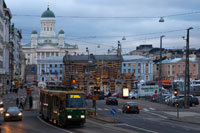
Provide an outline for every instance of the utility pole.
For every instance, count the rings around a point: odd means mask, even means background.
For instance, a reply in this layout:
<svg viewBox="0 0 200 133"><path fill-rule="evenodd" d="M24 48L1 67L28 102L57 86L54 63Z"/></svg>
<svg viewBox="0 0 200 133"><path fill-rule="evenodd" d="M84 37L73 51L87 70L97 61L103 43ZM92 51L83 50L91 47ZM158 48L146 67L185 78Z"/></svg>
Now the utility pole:
<svg viewBox="0 0 200 133"><path fill-rule="evenodd" d="M166 36L163 35L161 36L160 37L160 54L159 67L159 90L161 96L162 94L162 38Z"/></svg>
<svg viewBox="0 0 200 133"><path fill-rule="evenodd" d="M190 86L190 77L189 62L189 31L194 28L191 27L187 29L187 33L186 44L186 55L185 70L185 80L184 95L184 99L185 107L188 107L188 109L190 105L189 104L189 100Z"/></svg>

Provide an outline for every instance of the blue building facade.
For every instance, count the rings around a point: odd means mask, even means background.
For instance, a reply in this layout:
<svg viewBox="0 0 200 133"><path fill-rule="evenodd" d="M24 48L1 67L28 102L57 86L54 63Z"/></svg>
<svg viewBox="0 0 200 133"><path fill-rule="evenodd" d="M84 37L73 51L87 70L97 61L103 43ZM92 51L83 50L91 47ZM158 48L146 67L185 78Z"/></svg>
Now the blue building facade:
<svg viewBox="0 0 200 133"><path fill-rule="evenodd" d="M142 81L140 80L148 81L152 81L153 79L153 60L145 57L144 56L134 55L125 55L123 56L122 69L122 73L132 73L130 74L134 73L135 77L135 81Z"/></svg>
<svg viewBox="0 0 200 133"><path fill-rule="evenodd" d="M64 77L64 72L65 68L63 62L63 56L52 56L42 59L38 60L37 69L38 70L37 73L38 78L39 82L57 82L61 83L63 81Z"/></svg>

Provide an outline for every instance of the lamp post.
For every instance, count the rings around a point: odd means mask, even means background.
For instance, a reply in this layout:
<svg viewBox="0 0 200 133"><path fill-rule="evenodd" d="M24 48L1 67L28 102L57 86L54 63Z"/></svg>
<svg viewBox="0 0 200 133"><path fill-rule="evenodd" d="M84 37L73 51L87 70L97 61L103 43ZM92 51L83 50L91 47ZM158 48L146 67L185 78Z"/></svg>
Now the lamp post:
<svg viewBox="0 0 200 133"><path fill-rule="evenodd" d="M190 73L189 68L189 31L194 28L190 27L187 29L187 38L185 39L186 41L186 54L185 69L185 80L184 95L184 99L185 107L188 107L188 109L190 105L189 104L189 100L190 86L190 75L189 71ZM184 40L184 37L183 38Z"/></svg>
<svg viewBox="0 0 200 133"><path fill-rule="evenodd" d="M162 96L162 38L166 36L163 35L161 36L160 37L160 54L159 67L159 82L160 80L159 85L159 91Z"/></svg>

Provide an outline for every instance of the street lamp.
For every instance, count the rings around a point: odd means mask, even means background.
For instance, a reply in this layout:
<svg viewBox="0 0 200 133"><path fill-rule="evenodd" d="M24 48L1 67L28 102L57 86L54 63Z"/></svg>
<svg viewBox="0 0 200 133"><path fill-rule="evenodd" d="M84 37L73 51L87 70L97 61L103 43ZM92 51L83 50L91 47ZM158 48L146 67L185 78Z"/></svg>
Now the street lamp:
<svg viewBox="0 0 200 133"><path fill-rule="evenodd" d="M160 55L159 68L159 79L160 83L159 84L159 88L160 92L162 92L162 38L166 36L163 35L161 36L160 37ZM162 96L162 93L160 93L161 94Z"/></svg>
<svg viewBox="0 0 200 133"><path fill-rule="evenodd" d="M185 80L184 95L184 99L185 107L188 107L188 109L190 105L189 104L189 100L190 86L190 75L189 71L190 73L189 66L189 32L192 28L193 30L193 27L189 27L187 30L187 37L188 38L184 39L184 36L183 39L185 40L186 40L186 55L185 70ZM186 95L187 93L187 97Z"/></svg>
<svg viewBox="0 0 200 133"><path fill-rule="evenodd" d="M163 23L164 22L164 18L162 17L160 17L159 22Z"/></svg>

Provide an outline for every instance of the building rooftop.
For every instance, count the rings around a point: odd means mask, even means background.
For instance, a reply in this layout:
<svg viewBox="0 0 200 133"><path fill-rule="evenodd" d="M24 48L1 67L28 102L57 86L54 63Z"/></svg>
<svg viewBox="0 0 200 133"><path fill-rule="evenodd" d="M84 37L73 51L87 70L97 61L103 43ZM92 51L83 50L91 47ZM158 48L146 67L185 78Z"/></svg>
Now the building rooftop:
<svg viewBox="0 0 200 133"><path fill-rule="evenodd" d="M145 60L149 60L149 58L144 57L146 56L134 55L124 55L123 58L124 61L139 60L141 59Z"/></svg>
<svg viewBox="0 0 200 133"><path fill-rule="evenodd" d="M164 63L176 63L180 61L185 60L185 58L176 58L172 59L167 59L161 62ZM189 58L189 61L194 62L198 61L197 60L196 58Z"/></svg>

